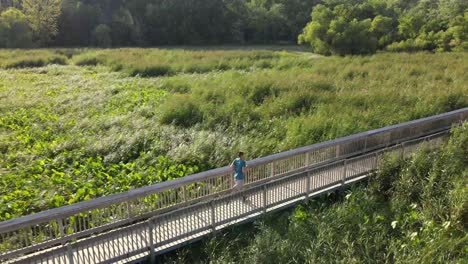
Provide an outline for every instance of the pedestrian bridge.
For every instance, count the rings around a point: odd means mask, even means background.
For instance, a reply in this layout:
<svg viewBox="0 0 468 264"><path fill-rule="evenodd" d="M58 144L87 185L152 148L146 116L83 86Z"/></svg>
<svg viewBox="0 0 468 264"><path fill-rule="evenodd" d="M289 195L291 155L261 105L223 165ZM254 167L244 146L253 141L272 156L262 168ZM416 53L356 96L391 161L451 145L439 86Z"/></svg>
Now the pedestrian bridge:
<svg viewBox="0 0 468 264"><path fill-rule="evenodd" d="M228 166L145 187L118 194L45 211L0 223L0 263L125 263L147 259L154 261L158 255L200 239L235 224L253 220L269 212L285 208L300 202L343 187L364 178L380 168L384 154L391 153L408 156L424 143L431 147L443 142L452 126L468 119L468 107L456 111L361 133L249 161L247 170L245 190L241 193L231 193L230 189L233 185L233 178ZM248 197L246 202L242 202L242 194Z"/></svg>

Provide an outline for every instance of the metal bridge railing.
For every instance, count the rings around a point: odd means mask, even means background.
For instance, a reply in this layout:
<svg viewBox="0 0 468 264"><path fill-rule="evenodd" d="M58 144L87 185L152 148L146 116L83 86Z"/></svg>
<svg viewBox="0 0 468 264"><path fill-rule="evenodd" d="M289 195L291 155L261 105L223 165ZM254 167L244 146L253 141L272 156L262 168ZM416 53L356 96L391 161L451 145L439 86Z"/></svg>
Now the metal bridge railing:
<svg viewBox="0 0 468 264"><path fill-rule="evenodd" d="M122 193L45 211L0 223L0 260L14 258L48 248L74 242L82 238L116 229L125 230L127 226L160 215L179 211L184 208L191 208L196 204L212 201L227 193L233 184L231 173L228 166L208 171ZM289 151L253 160L248 163L246 182L248 188L262 188L273 182L284 180L292 175L298 175L313 168L323 168L347 160L343 167L354 171L359 170L358 161L349 158L385 148L405 142L449 129L454 124L468 119L468 107L460 110L370 131ZM335 180L336 175L329 175L328 178ZM338 179L345 182L345 177ZM318 183L312 182L308 186ZM146 226L142 229L147 230Z"/></svg>

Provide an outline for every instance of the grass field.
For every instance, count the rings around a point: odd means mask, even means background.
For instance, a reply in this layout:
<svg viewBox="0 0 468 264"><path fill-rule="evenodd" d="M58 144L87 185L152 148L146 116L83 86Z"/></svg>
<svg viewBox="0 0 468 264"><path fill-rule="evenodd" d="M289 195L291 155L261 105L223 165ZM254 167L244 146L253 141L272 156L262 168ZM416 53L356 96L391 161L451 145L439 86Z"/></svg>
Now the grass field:
<svg viewBox="0 0 468 264"><path fill-rule="evenodd" d="M450 53L381 54L365 57L320 57L303 51L239 50L234 48L217 50L148 49L125 49L103 50L79 49L35 50L0 50L0 220L3 220L179 177L203 170L227 164L239 149L246 151L249 159L367 130L452 110L468 106L468 53Z"/></svg>

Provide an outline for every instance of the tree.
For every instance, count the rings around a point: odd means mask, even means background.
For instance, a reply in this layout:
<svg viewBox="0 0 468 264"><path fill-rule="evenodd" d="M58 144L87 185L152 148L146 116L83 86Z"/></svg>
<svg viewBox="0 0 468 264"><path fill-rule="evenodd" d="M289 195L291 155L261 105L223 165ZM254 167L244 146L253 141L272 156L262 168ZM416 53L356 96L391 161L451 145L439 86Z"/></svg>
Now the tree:
<svg viewBox="0 0 468 264"><path fill-rule="evenodd" d="M326 55L336 54L340 55L351 54L373 54L377 49L377 35L378 31L372 32L372 20L368 18L360 20L354 17L360 12L356 12L357 7L340 4L331 9L322 5L317 5L312 12L312 21L305 27L303 32L299 37L299 44L310 44L315 52Z"/></svg>
<svg viewBox="0 0 468 264"><path fill-rule="evenodd" d="M116 45L123 46L134 44L137 37L138 31L135 26L135 23L132 15L128 9L122 7L113 15L112 22L112 42Z"/></svg>
<svg viewBox="0 0 468 264"><path fill-rule="evenodd" d="M93 33L96 45L102 47L109 47L112 45L111 28L108 26L104 24L99 24L95 29Z"/></svg>
<svg viewBox="0 0 468 264"><path fill-rule="evenodd" d="M393 23L393 19L389 17L386 17L381 15L377 15L372 21L370 30L375 36L378 40L378 42L379 48L383 48L391 42L393 38L392 33L394 30Z"/></svg>
<svg viewBox="0 0 468 264"><path fill-rule="evenodd" d="M299 44L308 44L313 47L314 52L326 55L331 55L330 42L327 38L327 32L330 26L330 24L333 18L333 14L331 10L327 7L323 5L317 5L313 10L311 15L312 21L308 23L304 29L302 34L300 34L298 38Z"/></svg>
<svg viewBox="0 0 468 264"><path fill-rule="evenodd" d="M0 17L0 47L13 48L26 48L32 46L32 33L27 19L25 15L19 10L15 8L9 8L1 14Z"/></svg>
<svg viewBox="0 0 468 264"><path fill-rule="evenodd" d="M35 40L41 45L46 45L57 35L58 31L58 18L61 12L61 6L62 0L23 0L23 8L26 15L30 23L33 33L34 40Z"/></svg>
<svg viewBox="0 0 468 264"><path fill-rule="evenodd" d="M100 8L98 5L77 0L63 0L61 10L61 14L58 20L59 28L59 32L56 37L54 44L62 46L87 46L92 44L94 30L100 21L100 17L102 16Z"/></svg>

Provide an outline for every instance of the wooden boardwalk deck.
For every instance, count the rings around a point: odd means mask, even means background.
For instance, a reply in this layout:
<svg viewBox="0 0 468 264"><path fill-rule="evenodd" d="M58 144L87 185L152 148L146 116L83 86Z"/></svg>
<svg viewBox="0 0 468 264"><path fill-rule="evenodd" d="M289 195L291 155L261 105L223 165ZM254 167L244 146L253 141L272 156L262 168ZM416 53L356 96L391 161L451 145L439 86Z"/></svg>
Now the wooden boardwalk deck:
<svg viewBox="0 0 468 264"><path fill-rule="evenodd" d="M340 163L328 170L324 170L319 173L313 174L305 172L283 178L271 183L267 188L260 186L222 197L217 198L208 203L195 204L192 208L167 213L147 221L115 230L98 236L86 238L69 245L72 249L70 254L66 247L62 247L37 253L37 262L30 256L22 260L18 259L10 263L45 263L52 264L61 263L65 264L86 263L126 263L146 258L152 243L156 254L161 254L200 239L233 225L257 219L264 213L283 209L305 200L342 187L343 167ZM346 185L366 177L368 172L374 171L371 167L357 166L358 170L354 168L346 172L346 176L350 179L343 183ZM365 159L361 159L360 163L373 164L375 157L370 156ZM243 200L244 193L247 199ZM366 171L365 175L360 171ZM358 177L353 177L358 173Z"/></svg>

